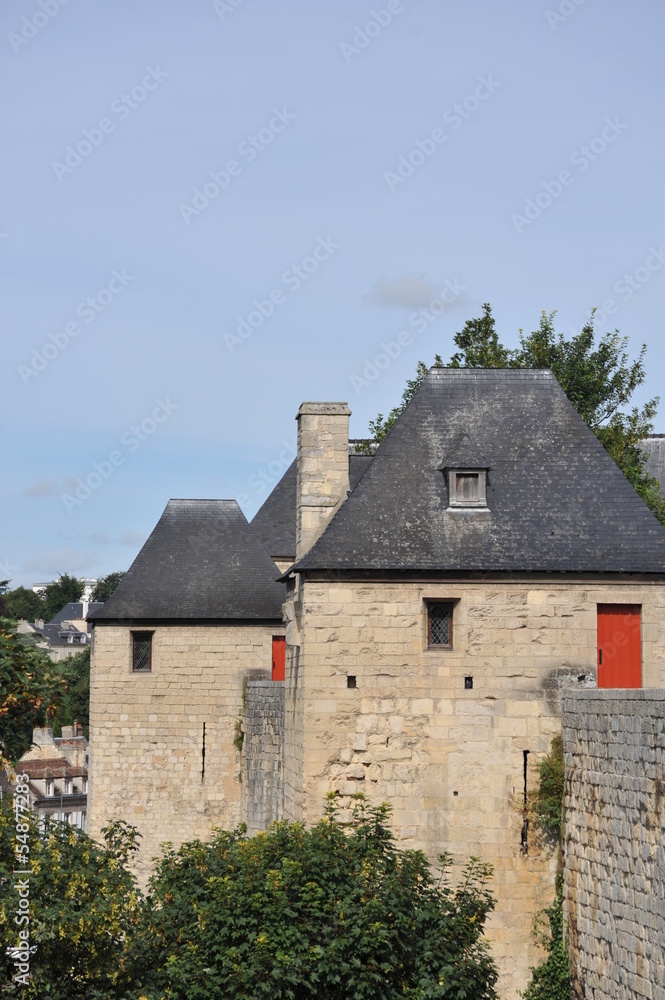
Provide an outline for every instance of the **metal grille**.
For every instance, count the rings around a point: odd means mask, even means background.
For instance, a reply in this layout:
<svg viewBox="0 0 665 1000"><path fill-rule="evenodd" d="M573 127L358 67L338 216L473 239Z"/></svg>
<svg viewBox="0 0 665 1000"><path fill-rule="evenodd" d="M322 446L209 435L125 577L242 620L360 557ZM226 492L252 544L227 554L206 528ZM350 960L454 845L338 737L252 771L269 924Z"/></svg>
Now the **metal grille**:
<svg viewBox="0 0 665 1000"><path fill-rule="evenodd" d="M139 635L134 633L133 638L133 669L135 672L151 670L151 650L152 634Z"/></svg>
<svg viewBox="0 0 665 1000"><path fill-rule="evenodd" d="M451 607L447 604L433 604L429 606L429 645L439 645L450 646L451 622Z"/></svg>

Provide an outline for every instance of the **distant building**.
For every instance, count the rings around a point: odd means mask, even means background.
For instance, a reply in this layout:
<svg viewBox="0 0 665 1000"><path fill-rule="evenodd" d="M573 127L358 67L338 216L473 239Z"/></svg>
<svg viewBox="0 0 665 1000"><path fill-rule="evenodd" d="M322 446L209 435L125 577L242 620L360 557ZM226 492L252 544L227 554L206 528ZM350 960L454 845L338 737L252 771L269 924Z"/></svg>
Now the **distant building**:
<svg viewBox="0 0 665 1000"><path fill-rule="evenodd" d="M57 662L79 651L89 645L91 638L87 623L88 615L103 606L101 602L91 602L69 602L50 622L45 624L40 618L33 623L20 623L18 632L34 635L40 646L49 656L52 661Z"/></svg>
<svg viewBox="0 0 665 1000"><path fill-rule="evenodd" d="M665 497L665 434L651 434L641 444L642 449L647 453L647 459L645 470L659 482L661 494Z"/></svg>
<svg viewBox="0 0 665 1000"><path fill-rule="evenodd" d="M51 727L33 729L33 745L22 756L16 766L16 771L28 775L30 805L42 822L46 815L86 831L87 815L88 767L88 743L79 724L71 727L63 727L63 736L55 739Z"/></svg>
<svg viewBox="0 0 665 1000"><path fill-rule="evenodd" d="M85 585L81 600L85 602L90 602L93 590L99 581L95 578L86 578L82 577L78 580ZM57 581L46 581L48 582L36 583L31 588L34 593L40 593Z"/></svg>

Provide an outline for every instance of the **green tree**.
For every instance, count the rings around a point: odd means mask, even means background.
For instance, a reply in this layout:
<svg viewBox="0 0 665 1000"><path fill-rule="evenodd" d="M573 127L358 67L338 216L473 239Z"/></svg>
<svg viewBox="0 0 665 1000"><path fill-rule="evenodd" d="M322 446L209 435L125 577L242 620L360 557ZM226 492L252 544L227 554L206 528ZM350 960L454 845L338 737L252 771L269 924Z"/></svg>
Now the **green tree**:
<svg viewBox="0 0 665 1000"><path fill-rule="evenodd" d="M60 575L59 579L45 588L44 595L44 621L50 622L67 603L80 601L84 588L83 582L69 574L65 573Z"/></svg>
<svg viewBox="0 0 665 1000"><path fill-rule="evenodd" d="M4 616L15 621L22 619L32 622L45 617L45 605L43 597L29 589L20 586L13 590L8 590L3 596Z"/></svg>
<svg viewBox="0 0 665 1000"><path fill-rule="evenodd" d="M636 359L631 359L628 352L628 339L617 332L603 334L597 341L594 329L594 313L579 333L569 339L554 330L555 312L542 312L538 329L527 335L519 330L519 348L505 348L498 338L490 305L484 303L481 318L469 320L453 340L458 349L451 358L450 367L517 368L551 368L567 396L656 517L665 525L665 502L656 479L646 471L647 454L639 445L652 431L659 401L656 396L641 407L627 408L635 392L644 382L646 345L642 345ZM370 424L370 431L379 442L394 424L425 376L428 367L419 361L415 379L409 380L401 403L391 411L386 421L380 413ZM441 357L436 355L434 364L441 367Z"/></svg>
<svg viewBox="0 0 665 1000"><path fill-rule="evenodd" d="M129 976L124 966L123 954L138 921L141 897L129 868L130 859L137 848L137 832L119 821L103 830L104 844L99 846L83 833L66 824L47 820L44 830L40 832L34 813L23 813L18 830L11 799L7 796L0 804L0 882L4 885L0 901L0 937L4 945L0 961L3 975L0 989L8 987L16 972L12 956L4 950L20 945L15 917L19 910L18 880L11 872L17 868L29 870L30 944L37 949L30 957L30 978L27 984L19 984L15 994L30 1000L114 1000L129 1000ZM23 851L17 864L16 848ZM26 788L19 779L16 789Z"/></svg>
<svg viewBox="0 0 665 1000"><path fill-rule="evenodd" d="M90 648L88 645L85 649L54 664L54 670L61 678L65 688L63 697L53 720L54 735L60 735L62 726L70 726L75 722L79 722L83 727L85 737L89 736L90 663Z"/></svg>
<svg viewBox="0 0 665 1000"><path fill-rule="evenodd" d="M192 1000L247 997L335 1000L353 997L381 1000L464 997L473 1000L493 997L497 972L483 937L483 925L494 903L486 885L492 869L474 858L466 867L461 884L453 889L446 878L451 858L442 857L443 880L436 881L422 852L397 850L388 827L389 806L373 808L360 801L351 830L344 831L336 821L334 804L330 801L325 818L308 831L302 824L281 823L247 840L241 830L217 832L211 843L191 842L175 850L167 845L153 877L130 963L150 1000L169 996Z"/></svg>
<svg viewBox="0 0 665 1000"><path fill-rule="evenodd" d="M482 307L482 317L468 320L461 331L455 335L454 341L459 350L451 358L450 367L502 368L511 366L511 352L502 345L499 341L495 326L495 321L489 304L485 303Z"/></svg>
<svg viewBox="0 0 665 1000"><path fill-rule="evenodd" d="M117 588L122 579L126 575L125 571L117 571L99 579L91 595L91 602L105 602Z"/></svg>
<svg viewBox="0 0 665 1000"><path fill-rule="evenodd" d="M42 726L51 722L64 693L64 684L51 661L41 650L37 649L30 637L15 635L11 622L3 619L0 623L0 737L2 754L10 761L16 761L30 745L33 726Z"/></svg>

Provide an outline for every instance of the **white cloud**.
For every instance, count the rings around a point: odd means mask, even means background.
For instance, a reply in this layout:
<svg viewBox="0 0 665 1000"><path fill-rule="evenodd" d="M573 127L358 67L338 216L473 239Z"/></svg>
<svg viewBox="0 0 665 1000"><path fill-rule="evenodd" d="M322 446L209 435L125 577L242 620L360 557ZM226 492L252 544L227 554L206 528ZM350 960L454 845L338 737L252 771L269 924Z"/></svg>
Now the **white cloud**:
<svg viewBox="0 0 665 1000"><path fill-rule="evenodd" d="M440 293L440 288L428 281L422 276L412 274L388 281L382 277L375 283L371 292L363 296L363 301L371 305L409 309L415 309L428 306Z"/></svg>
<svg viewBox="0 0 665 1000"><path fill-rule="evenodd" d="M89 571L94 562L94 557L90 553L66 547L25 562L25 570L29 572L50 575L55 575L66 572L70 574L82 574Z"/></svg>
<svg viewBox="0 0 665 1000"><path fill-rule="evenodd" d="M120 544L132 547L138 547L142 545L145 540L145 535L135 531L129 530L121 533L117 540Z"/></svg>
<svg viewBox="0 0 665 1000"><path fill-rule="evenodd" d="M58 483L54 480L40 479L27 486L24 492L26 496L41 497L56 495L59 491Z"/></svg>

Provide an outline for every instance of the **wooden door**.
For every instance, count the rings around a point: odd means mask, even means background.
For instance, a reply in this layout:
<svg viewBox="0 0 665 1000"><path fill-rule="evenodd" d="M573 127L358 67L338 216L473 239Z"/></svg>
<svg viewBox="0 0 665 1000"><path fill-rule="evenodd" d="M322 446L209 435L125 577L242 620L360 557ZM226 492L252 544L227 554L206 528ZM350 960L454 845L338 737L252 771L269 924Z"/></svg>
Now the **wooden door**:
<svg viewBox="0 0 665 1000"><path fill-rule="evenodd" d="M274 636L272 640L272 681L281 681L285 680L285 646L286 642L285 637L278 637Z"/></svg>
<svg viewBox="0 0 665 1000"><path fill-rule="evenodd" d="M640 688L642 683L641 672L641 605L599 604L598 608L597 627L597 684L598 688Z"/></svg>

